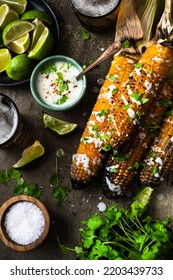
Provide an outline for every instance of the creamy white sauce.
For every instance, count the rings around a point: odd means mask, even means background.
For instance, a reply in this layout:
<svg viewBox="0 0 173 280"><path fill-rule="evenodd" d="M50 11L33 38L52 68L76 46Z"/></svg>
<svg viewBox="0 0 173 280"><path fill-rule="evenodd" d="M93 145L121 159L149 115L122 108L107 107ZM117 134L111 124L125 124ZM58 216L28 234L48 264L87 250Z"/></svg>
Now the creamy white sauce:
<svg viewBox="0 0 173 280"><path fill-rule="evenodd" d="M120 185L116 185L110 181L108 177L107 176L105 177L106 183L107 184L109 189L113 192L116 192L119 196L121 193L121 189Z"/></svg>
<svg viewBox="0 0 173 280"><path fill-rule="evenodd" d="M36 80L36 85L37 91L41 99L45 104L50 105L56 107L64 105L67 106L74 103L76 99L78 99L81 93L83 85L82 80L77 81L75 77L79 74L79 70L73 65L68 66L70 65L68 63L64 62L55 62L54 65L56 65L57 70L48 74L40 72L39 73ZM62 77L61 80L67 85L66 89L62 91L62 85L56 81L59 79L57 73L61 73Z"/></svg>

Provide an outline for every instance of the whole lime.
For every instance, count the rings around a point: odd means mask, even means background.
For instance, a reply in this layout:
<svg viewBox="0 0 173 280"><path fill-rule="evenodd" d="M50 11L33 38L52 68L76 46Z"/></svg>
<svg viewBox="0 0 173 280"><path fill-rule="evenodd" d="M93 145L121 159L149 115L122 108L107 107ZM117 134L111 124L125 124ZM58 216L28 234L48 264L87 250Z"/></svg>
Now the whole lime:
<svg viewBox="0 0 173 280"><path fill-rule="evenodd" d="M36 64L32 59L28 58L27 54L19 54L12 58L11 60L8 64L6 68L6 72L8 76L9 77L14 80L20 80L25 79L30 77L31 73L34 68Z"/></svg>

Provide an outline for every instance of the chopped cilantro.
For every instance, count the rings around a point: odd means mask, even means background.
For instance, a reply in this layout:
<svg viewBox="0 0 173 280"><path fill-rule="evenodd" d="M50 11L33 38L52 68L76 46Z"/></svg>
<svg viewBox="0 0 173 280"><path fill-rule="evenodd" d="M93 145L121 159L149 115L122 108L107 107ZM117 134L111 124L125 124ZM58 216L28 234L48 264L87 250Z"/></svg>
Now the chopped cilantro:
<svg viewBox="0 0 173 280"><path fill-rule="evenodd" d="M112 91L113 96L119 89L118 86L116 89L115 87Z"/></svg>
<svg viewBox="0 0 173 280"><path fill-rule="evenodd" d="M158 173L157 167L155 165L152 169L152 173L154 176L157 172Z"/></svg>
<svg viewBox="0 0 173 280"><path fill-rule="evenodd" d="M125 106L124 104L124 109L127 110L131 107L129 106L131 105L127 104Z"/></svg>
<svg viewBox="0 0 173 280"><path fill-rule="evenodd" d="M108 109L104 108L103 110L102 108L102 111L96 114L100 117L105 116L106 116L108 112Z"/></svg>
<svg viewBox="0 0 173 280"><path fill-rule="evenodd" d="M142 93L140 92L135 92L131 94L130 97L131 98L136 100L137 101L141 102L143 104L147 103L149 100L148 98L142 97L141 98Z"/></svg>
<svg viewBox="0 0 173 280"><path fill-rule="evenodd" d="M57 77L56 81L55 81L59 88L58 94L61 95L64 91L68 91L69 90L69 86L67 81L65 81L62 73L60 72L57 73Z"/></svg>
<svg viewBox="0 0 173 280"><path fill-rule="evenodd" d="M127 169L139 169L137 168L141 167L141 162L136 162Z"/></svg>
<svg viewBox="0 0 173 280"><path fill-rule="evenodd" d="M153 74L153 69L149 69L146 71L150 74Z"/></svg>
<svg viewBox="0 0 173 280"><path fill-rule="evenodd" d="M83 137L82 139L81 137L81 142L87 142L92 138L88 137Z"/></svg>
<svg viewBox="0 0 173 280"><path fill-rule="evenodd" d="M130 46L130 41L128 40L126 40L122 42L121 47L124 48L129 48Z"/></svg>
<svg viewBox="0 0 173 280"><path fill-rule="evenodd" d="M111 150L111 145L110 145L107 143L103 143L103 148L102 146L103 151L107 151L106 152L110 150Z"/></svg>
<svg viewBox="0 0 173 280"><path fill-rule="evenodd" d="M141 64L133 64L134 67L138 69L140 69L145 65Z"/></svg>
<svg viewBox="0 0 173 280"><path fill-rule="evenodd" d="M68 99L68 96L67 95L63 95L56 103L58 105L64 104Z"/></svg>
<svg viewBox="0 0 173 280"><path fill-rule="evenodd" d="M149 158L154 158L156 156L156 152L151 152L153 153L149 154Z"/></svg>
<svg viewBox="0 0 173 280"><path fill-rule="evenodd" d="M118 171L119 170L115 167L113 166L112 165L109 169L111 173L117 173Z"/></svg>
<svg viewBox="0 0 173 280"><path fill-rule="evenodd" d="M114 75L110 74L109 77L112 81L116 81L117 79L118 78Z"/></svg>
<svg viewBox="0 0 173 280"><path fill-rule="evenodd" d="M55 72L56 74L57 68L57 67L55 63L49 63L42 68L42 73L47 74L54 73Z"/></svg>
<svg viewBox="0 0 173 280"><path fill-rule="evenodd" d="M79 33L82 37L85 41L86 40L90 39L90 33L89 32L84 30L80 30Z"/></svg>
<svg viewBox="0 0 173 280"><path fill-rule="evenodd" d="M114 117L111 115L108 116L109 121L113 122L114 121Z"/></svg>

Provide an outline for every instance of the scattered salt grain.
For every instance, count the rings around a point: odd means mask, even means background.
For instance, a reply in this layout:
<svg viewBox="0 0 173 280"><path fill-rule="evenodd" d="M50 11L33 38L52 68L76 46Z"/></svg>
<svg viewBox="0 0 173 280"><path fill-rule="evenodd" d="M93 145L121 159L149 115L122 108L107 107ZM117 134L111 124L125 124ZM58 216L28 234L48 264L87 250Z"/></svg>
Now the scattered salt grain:
<svg viewBox="0 0 173 280"><path fill-rule="evenodd" d="M104 81L104 79L102 78L98 78L97 81L98 85L103 85Z"/></svg>
<svg viewBox="0 0 173 280"><path fill-rule="evenodd" d="M99 202L97 206L100 212L102 212L106 211L107 207L105 203L103 202Z"/></svg>
<svg viewBox="0 0 173 280"><path fill-rule="evenodd" d="M36 241L41 235L44 229L45 223L45 219L43 214L39 207L38 207L34 204L30 202L24 201L26 202L18 202L11 206L9 210L5 216L5 221L4 223L5 229L10 239L20 245L28 245Z"/></svg>
<svg viewBox="0 0 173 280"><path fill-rule="evenodd" d="M93 88L93 92L96 93L100 92L99 91L99 88L95 86Z"/></svg>
<svg viewBox="0 0 173 280"><path fill-rule="evenodd" d="M157 199L160 201L163 200L164 197L162 193L161 193L157 195Z"/></svg>

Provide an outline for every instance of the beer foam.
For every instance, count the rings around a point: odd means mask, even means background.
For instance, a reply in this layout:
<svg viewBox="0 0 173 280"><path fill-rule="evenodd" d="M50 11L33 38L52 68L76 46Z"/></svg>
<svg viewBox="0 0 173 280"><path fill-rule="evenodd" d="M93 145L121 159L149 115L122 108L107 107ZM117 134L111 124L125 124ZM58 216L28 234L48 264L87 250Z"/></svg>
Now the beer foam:
<svg viewBox="0 0 173 280"><path fill-rule="evenodd" d="M14 134L17 128L18 122L18 115L14 107L4 96L0 96L0 145L4 143L10 139Z"/></svg>
<svg viewBox="0 0 173 280"><path fill-rule="evenodd" d="M119 1L119 0L82 0L71 0L72 3L76 9L77 10L81 13L88 16L96 17L105 15L115 9Z"/></svg>

